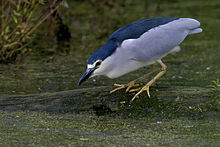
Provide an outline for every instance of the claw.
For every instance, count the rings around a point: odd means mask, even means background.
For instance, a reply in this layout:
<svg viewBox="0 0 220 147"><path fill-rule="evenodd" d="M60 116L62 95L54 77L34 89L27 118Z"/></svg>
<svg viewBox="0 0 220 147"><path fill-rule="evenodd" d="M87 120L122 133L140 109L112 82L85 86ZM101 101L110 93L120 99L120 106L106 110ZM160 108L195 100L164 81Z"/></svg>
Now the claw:
<svg viewBox="0 0 220 147"><path fill-rule="evenodd" d="M149 86L147 86L146 89L149 99L150 97Z"/></svg>

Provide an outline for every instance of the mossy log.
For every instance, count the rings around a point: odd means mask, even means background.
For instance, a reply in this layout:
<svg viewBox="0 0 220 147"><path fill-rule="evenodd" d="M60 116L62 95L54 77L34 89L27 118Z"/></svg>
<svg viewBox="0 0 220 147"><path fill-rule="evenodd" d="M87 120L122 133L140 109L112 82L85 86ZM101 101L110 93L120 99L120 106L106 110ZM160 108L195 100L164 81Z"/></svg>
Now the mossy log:
<svg viewBox="0 0 220 147"><path fill-rule="evenodd" d="M7 111L35 111L58 112L64 112L62 113L71 112L79 112L90 111L97 107L101 106L105 106L112 111L116 111L119 109L122 96L128 102L132 98L133 94L125 94L123 90L117 92L112 94L108 92L114 88L111 86L102 86L100 87L88 88L65 91L50 93L31 94L23 95L0 95L0 110ZM193 95L202 93L207 92L207 89L196 87L191 87L189 90L184 87L177 87L163 88L159 87L156 91L157 96L165 99L168 98L170 99L175 98L179 95ZM151 91L155 93L155 90Z"/></svg>

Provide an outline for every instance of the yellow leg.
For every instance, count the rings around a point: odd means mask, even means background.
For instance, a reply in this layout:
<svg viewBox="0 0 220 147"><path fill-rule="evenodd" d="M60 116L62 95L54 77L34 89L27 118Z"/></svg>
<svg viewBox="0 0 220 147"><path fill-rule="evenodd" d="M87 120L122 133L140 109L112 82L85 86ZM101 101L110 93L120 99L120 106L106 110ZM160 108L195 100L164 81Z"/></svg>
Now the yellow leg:
<svg viewBox="0 0 220 147"><path fill-rule="evenodd" d="M144 86L143 87L131 100L130 102L134 101L134 100L138 95L144 91L148 91L147 92L149 99L150 97L149 87L157 80L163 75L165 74L167 66L166 68L166 66L161 60L157 60L157 61L161 66L162 67L160 72L150 81Z"/></svg>
<svg viewBox="0 0 220 147"><path fill-rule="evenodd" d="M148 77L152 76L156 71L156 67L155 69L154 65L152 65L152 71L150 73L146 74L145 75L141 77L126 84L114 84L114 86L118 87L116 88L111 91L110 90L110 94L116 91L121 89L126 88L126 92L127 92L133 87L137 87L141 85L137 83L147 78Z"/></svg>

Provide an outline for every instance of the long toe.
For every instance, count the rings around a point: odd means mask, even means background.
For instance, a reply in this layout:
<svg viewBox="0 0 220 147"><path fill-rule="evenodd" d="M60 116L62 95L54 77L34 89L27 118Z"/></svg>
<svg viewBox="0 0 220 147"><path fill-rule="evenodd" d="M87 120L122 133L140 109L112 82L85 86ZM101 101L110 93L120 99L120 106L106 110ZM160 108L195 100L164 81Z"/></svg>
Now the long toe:
<svg viewBox="0 0 220 147"><path fill-rule="evenodd" d="M137 84L133 81L132 81L127 84L114 84L115 87L118 87L110 91L110 94L117 91L122 89L125 88L126 88L126 92L128 92L131 88L136 87L137 87L141 84Z"/></svg>
<svg viewBox="0 0 220 147"><path fill-rule="evenodd" d="M140 86L140 84L137 84L133 81L127 84L126 94L128 92L130 92L130 89L136 87Z"/></svg>
<svg viewBox="0 0 220 147"><path fill-rule="evenodd" d="M123 85L122 86L114 89L110 91L110 95L111 94L115 92L124 88L125 88Z"/></svg>
<svg viewBox="0 0 220 147"><path fill-rule="evenodd" d="M129 90L130 94L132 92L134 92L138 91L142 89L142 87L138 87L140 88L137 88Z"/></svg>
<svg viewBox="0 0 220 147"><path fill-rule="evenodd" d="M150 88L149 84L145 84L147 85L143 86L141 90L137 93L135 95L131 100L130 102L133 102L136 97L142 93L142 92L147 91L148 97L150 98L149 86ZM136 88L136 90L137 90L137 89ZM131 91L132 91L132 90L131 89Z"/></svg>

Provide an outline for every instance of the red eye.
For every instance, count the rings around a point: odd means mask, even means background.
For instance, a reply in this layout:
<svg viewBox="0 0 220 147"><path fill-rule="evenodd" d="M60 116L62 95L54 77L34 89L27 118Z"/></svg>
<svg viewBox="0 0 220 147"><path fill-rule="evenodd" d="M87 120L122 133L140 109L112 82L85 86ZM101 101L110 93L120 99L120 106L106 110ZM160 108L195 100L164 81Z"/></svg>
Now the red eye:
<svg viewBox="0 0 220 147"><path fill-rule="evenodd" d="M95 65L96 67L101 65L101 61L98 61Z"/></svg>

